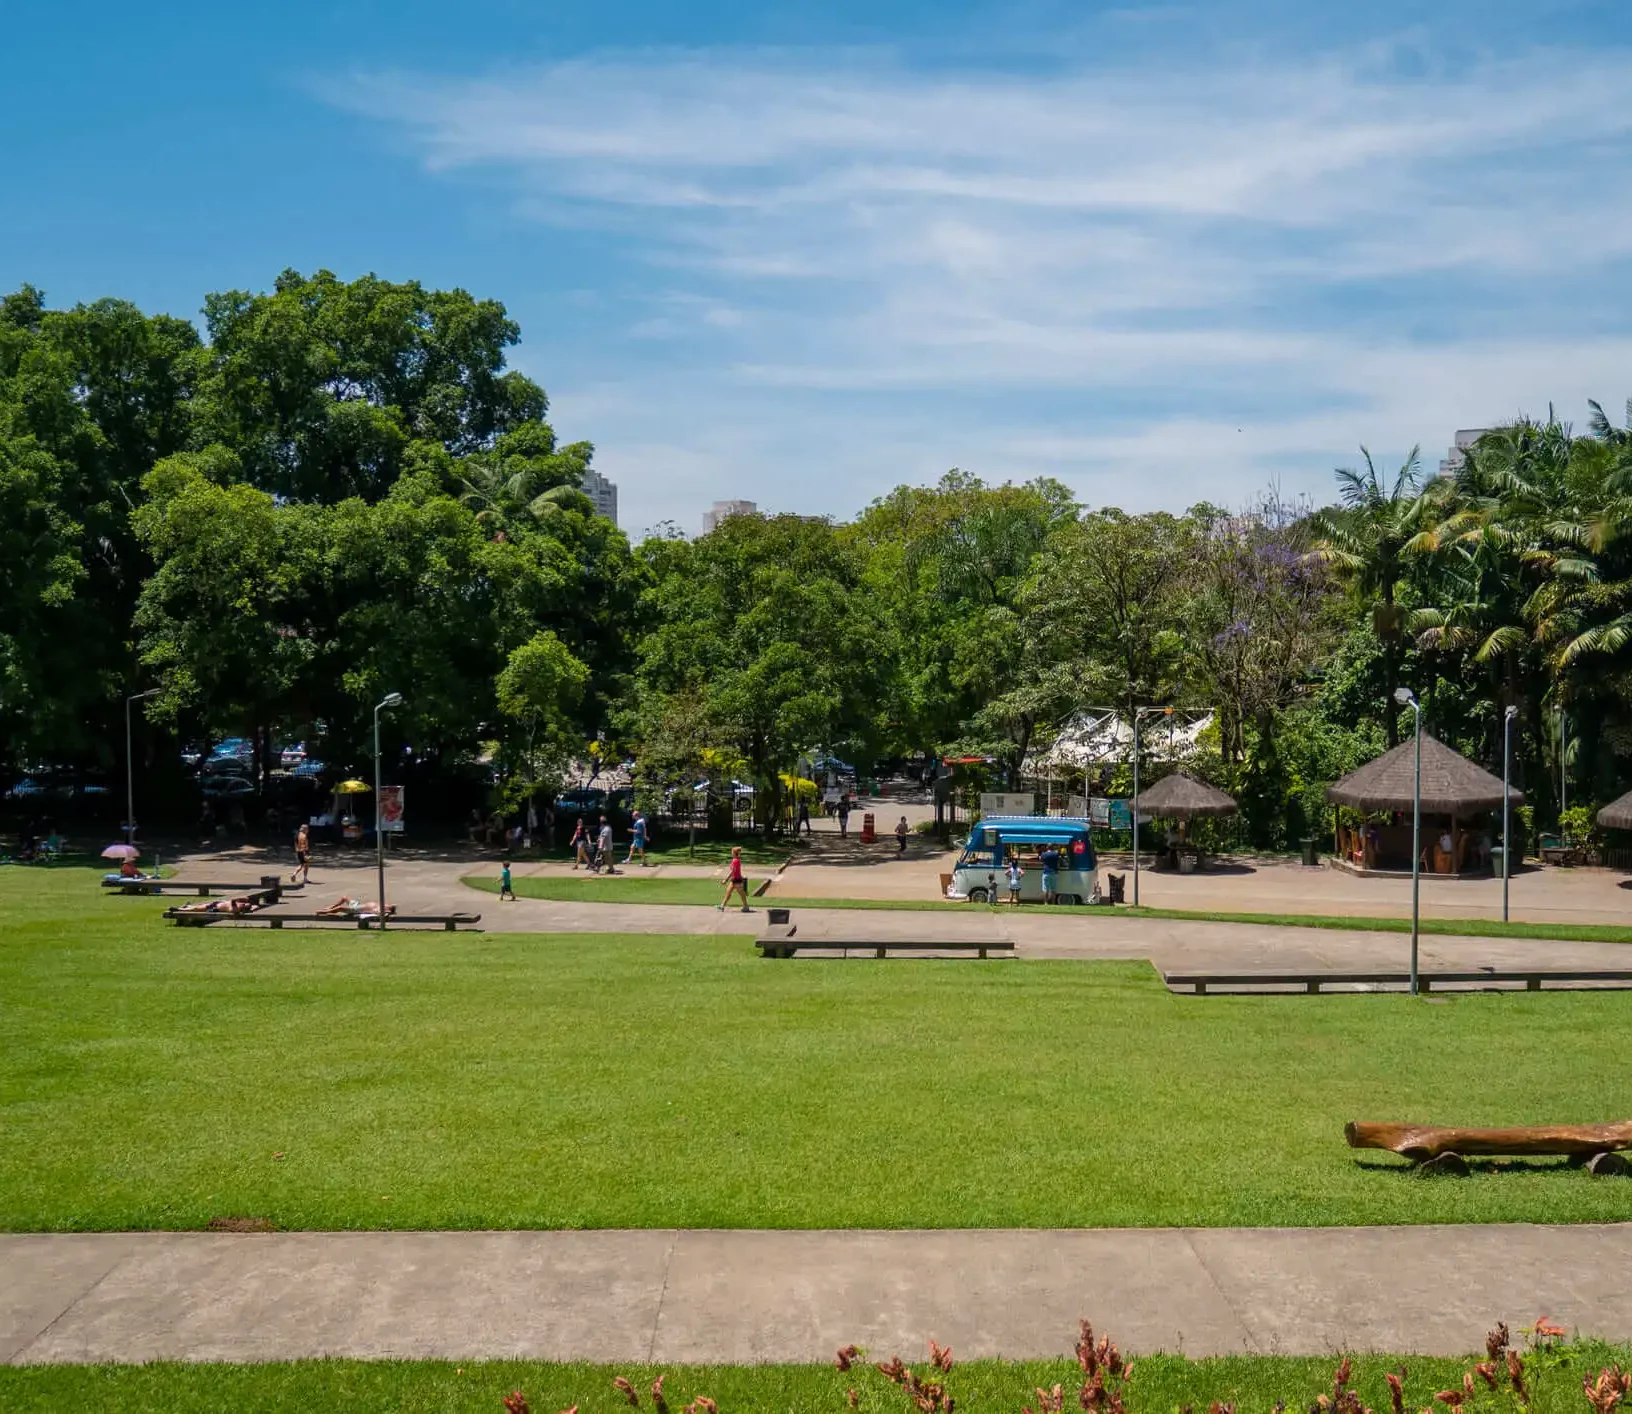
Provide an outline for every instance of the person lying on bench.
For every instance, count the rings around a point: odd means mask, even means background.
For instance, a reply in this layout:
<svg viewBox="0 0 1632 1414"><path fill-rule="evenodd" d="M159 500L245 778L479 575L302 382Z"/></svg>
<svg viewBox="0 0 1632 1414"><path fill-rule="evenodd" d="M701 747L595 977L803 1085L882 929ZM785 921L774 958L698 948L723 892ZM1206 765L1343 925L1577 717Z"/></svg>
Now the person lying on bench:
<svg viewBox="0 0 1632 1414"><path fill-rule="evenodd" d="M236 916L255 912L262 905L247 895L180 906L174 912L188 914L221 913Z"/></svg>
<svg viewBox="0 0 1632 1414"><path fill-rule="evenodd" d="M316 911L316 915L321 917L336 916L354 917L362 908L362 901L348 896L343 896L332 904Z"/></svg>

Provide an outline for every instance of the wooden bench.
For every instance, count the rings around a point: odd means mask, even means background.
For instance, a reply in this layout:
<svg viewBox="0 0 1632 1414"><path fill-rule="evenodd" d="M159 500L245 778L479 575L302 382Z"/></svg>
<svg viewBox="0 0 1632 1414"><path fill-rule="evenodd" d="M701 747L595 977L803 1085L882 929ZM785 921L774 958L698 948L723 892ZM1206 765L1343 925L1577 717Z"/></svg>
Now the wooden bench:
<svg viewBox="0 0 1632 1414"><path fill-rule="evenodd" d="M1383 1149L1403 1156L1424 1171L1466 1174L1466 1156L1563 1156L1583 1166L1595 1176L1626 1175L1630 1168L1619 1151L1632 1148L1632 1121L1590 1125L1535 1126L1500 1129L1479 1129L1417 1125L1388 1122L1350 1122L1345 1127L1345 1140L1351 1148Z"/></svg>
<svg viewBox="0 0 1632 1414"><path fill-rule="evenodd" d="M203 898L213 894L254 896L269 893L275 899L284 893L304 889L303 883L285 884L280 876L262 876L257 883L234 883L189 881L173 879L130 879L106 877L100 881L103 888L114 889L122 893L153 895L166 892L191 893Z"/></svg>
<svg viewBox="0 0 1632 1414"><path fill-rule="evenodd" d="M975 953L984 960L990 953L1013 955L1012 942L995 939L924 940L920 939L868 939L845 936L838 937L817 935L797 938L797 925L771 925L755 941L754 945L765 958L792 958L801 948L807 951L842 951L847 957L850 952L869 953L882 960L890 952L940 952Z"/></svg>
<svg viewBox="0 0 1632 1414"><path fill-rule="evenodd" d="M1269 988L1297 987L1311 996L1333 986L1410 986L1409 972L1311 973L1163 974L1165 984L1174 991L1191 990L1196 995L1207 995L1210 989ZM1613 983L1619 988L1632 988L1632 969L1570 970L1564 969L1482 969L1475 971L1418 971L1419 990L1425 993L1440 985L1523 982L1526 991L1540 991L1547 985L1565 985L1589 983Z"/></svg>
<svg viewBox="0 0 1632 1414"><path fill-rule="evenodd" d="M308 914L260 912L243 914L190 912L170 908L162 915L180 926L204 926L226 922L251 925L265 925L278 930L288 923L322 927L353 927L363 930L377 927L383 922L378 915ZM473 927L482 919L480 914L458 913L446 915L407 915L392 913L384 921L393 927L408 925L422 928L439 926L449 933L463 927Z"/></svg>

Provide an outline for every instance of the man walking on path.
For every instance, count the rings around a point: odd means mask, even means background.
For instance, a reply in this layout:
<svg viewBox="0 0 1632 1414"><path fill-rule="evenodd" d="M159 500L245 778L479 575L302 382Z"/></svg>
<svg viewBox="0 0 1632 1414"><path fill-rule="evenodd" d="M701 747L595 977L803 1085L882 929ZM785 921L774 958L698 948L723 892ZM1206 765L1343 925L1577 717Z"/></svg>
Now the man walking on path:
<svg viewBox="0 0 1632 1414"><path fill-rule="evenodd" d="M752 911L748 901L745 878L743 872L740 847L733 847L729 867L725 895L716 910L722 912L731 899L734 893L740 894L742 902L741 912L748 913Z"/></svg>
<svg viewBox="0 0 1632 1414"><path fill-rule="evenodd" d="M847 828L850 811L849 795L845 794L840 796L837 808L837 813L839 824L841 839L847 838Z"/></svg>
<svg viewBox="0 0 1632 1414"><path fill-rule="evenodd" d="M647 867L646 848L647 823L642 813L638 809L634 814L631 830L631 843L625 863L632 864L637 853L639 854L641 867Z"/></svg>
<svg viewBox="0 0 1632 1414"><path fill-rule="evenodd" d="M500 884L499 897L500 901L515 901L517 897L512 886L512 876L510 859L506 858L502 863L500 878Z"/></svg>
<svg viewBox="0 0 1632 1414"><path fill-rule="evenodd" d="M906 818L903 814L899 819L895 831L898 841L898 853L903 856L906 851L909 832L909 826Z"/></svg>
<svg viewBox="0 0 1632 1414"><path fill-rule="evenodd" d="M600 824L597 845L597 865L604 868L608 873L615 873L615 856L613 850L613 830L605 815L600 818Z"/></svg>
<svg viewBox="0 0 1632 1414"><path fill-rule="evenodd" d="M581 866L588 868L589 864L589 842L583 815L577 817L575 828L568 845L574 856L573 870L577 871Z"/></svg>
<svg viewBox="0 0 1632 1414"><path fill-rule="evenodd" d="M295 841L295 850L297 861L296 867L291 876L291 883L298 881L309 883L310 845L309 824L303 821L298 830Z"/></svg>
<svg viewBox="0 0 1632 1414"><path fill-rule="evenodd" d="M796 836L801 826L807 835L812 834L813 829L810 817L809 805L806 800L800 799L798 806L798 813L795 828Z"/></svg>

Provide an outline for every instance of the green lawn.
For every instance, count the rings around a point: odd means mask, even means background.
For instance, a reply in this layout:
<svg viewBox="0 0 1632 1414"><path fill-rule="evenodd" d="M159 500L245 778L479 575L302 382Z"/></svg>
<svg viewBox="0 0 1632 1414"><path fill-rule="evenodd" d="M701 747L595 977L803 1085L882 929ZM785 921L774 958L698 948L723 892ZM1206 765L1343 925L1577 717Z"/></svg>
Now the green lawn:
<svg viewBox="0 0 1632 1414"><path fill-rule="evenodd" d="M724 883L706 879L653 878L640 875L637 865L635 872L615 876L523 877L514 881L518 895L559 901L711 905L720 901ZM1354 931L1411 932L1409 918L1186 910L1125 906L1110 910L1088 906L1024 904L1019 913L1067 913L1095 917L1141 917ZM1559 923L1509 922L1479 919L1424 919L1420 923L1421 934L1632 943L1632 927ZM774 889L763 897L764 904L784 907L908 911L967 910L981 906L935 898L913 899L807 898L783 895ZM474 888L497 893L497 874L467 876L464 882ZM991 911L1001 913L1015 911L1005 904ZM750 891L763 881L750 875Z"/></svg>
<svg viewBox="0 0 1632 1414"><path fill-rule="evenodd" d="M614 1414L630 1407L610 1382L619 1373L631 1381L648 1410L657 1367L610 1367L522 1362L368 1362L334 1360L283 1364L0 1367L0 1404L11 1414L81 1409L107 1414L289 1414L293 1411L387 1409L406 1414L503 1414L502 1397L521 1389L535 1414L547 1414L576 1404L583 1414ZM1235 1404L1247 1414L1266 1414L1279 1399L1290 1409L1313 1408L1317 1396L1330 1393L1334 1360L1243 1356L1194 1361L1171 1355L1138 1358L1127 1396L1133 1414L1161 1414L1182 1407L1206 1408L1214 1400ZM846 1390L857 1389L859 1410L909 1414L910 1402L872 1368L860 1366L842 1374L831 1366L670 1367L663 1391L674 1412L700 1393L712 1397L726 1414L749 1410L834 1414L847 1408ZM944 1382L965 1414L1012 1414L1027 1402L1036 1408L1035 1388L1064 1384L1067 1408L1075 1409L1082 1376L1070 1361L956 1363ZM1436 1390L1459 1387L1469 1362L1383 1355L1355 1356L1352 1384L1368 1408L1390 1407L1384 1371L1407 1367L1404 1390L1408 1408L1428 1407ZM1583 1343L1548 1358L1563 1365L1532 1375L1532 1414L1589 1414L1579 1383L1581 1375L1632 1358L1629 1347ZM923 1375L931 1373L921 1351L870 1351L874 1360L900 1353Z"/></svg>
<svg viewBox="0 0 1632 1414"><path fill-rule="evenodd" d="M763 962L743 938L174 929L158 920L163 901L98 895L93 871L5 869L0 881L0 1229L198 1228L216 1216L263 1217L284 1228L1003 1226L1291 1224L1632 1219L1632 1183L1596 1181L1554 1163L1514 1164L1458 1182L1414 1179L1390 1155L1355 1155L1342 1144L1342 1123L1356 1117L1484 1124L1619 1119L1628 1113L1623 1054L1632 998L1622 993L1192 999L1170 996L1145 965L955 960Z"/></svg>

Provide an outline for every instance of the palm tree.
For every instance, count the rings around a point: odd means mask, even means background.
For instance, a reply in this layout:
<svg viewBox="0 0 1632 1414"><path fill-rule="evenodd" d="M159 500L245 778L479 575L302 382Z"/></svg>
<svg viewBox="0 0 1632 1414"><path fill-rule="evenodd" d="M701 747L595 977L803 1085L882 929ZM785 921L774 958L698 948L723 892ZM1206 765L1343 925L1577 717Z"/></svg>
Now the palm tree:
<svg viewBox="0 0 1632 1414"><path fill-rule="evenodd" d="M1385 726L1389 747L1398 744L1398 717L1393 698L1398 685L1400 650L1406 615L1397 601L1397 590L1407 575L1408 559L1423 516L1419 448L1414 448L1388 485L1366 448L1361 447L1365 470L1336 469L1341 509L1317 511L1311 523L1316 538L1310 555L1348 575L1359 595L1372 601L1372 626L1383 647L1386 697Z"/></svg>

